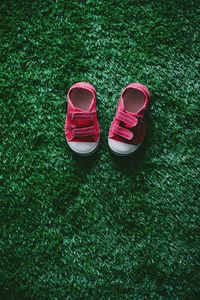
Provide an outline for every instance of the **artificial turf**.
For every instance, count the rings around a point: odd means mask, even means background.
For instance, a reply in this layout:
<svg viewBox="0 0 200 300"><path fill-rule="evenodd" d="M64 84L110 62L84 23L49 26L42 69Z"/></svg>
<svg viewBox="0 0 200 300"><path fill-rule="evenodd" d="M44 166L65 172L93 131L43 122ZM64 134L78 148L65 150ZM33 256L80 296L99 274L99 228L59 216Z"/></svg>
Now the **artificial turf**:
<svg viewBox="0 0 200 300"><path fill-rule="evenodd" d="M0 299L192 299L200 299L200 277L199 260L200 256L199 213L199 154L198 142L200 129L198 68L199 58L199 1L182 0L172 1L134 0L81 1L67 0L49 1L45 0L23 1L2 0L0 13L1 23L1 76L0 80L1 90L1 209L0 213L1 231L0 256ZM107 148L107 132L115 112L120 93L127 83L138 81L148 85L152 94L149 132L143 147L135 156L128 159L115 158ZM65 141L64 128L66 109L66 92L70 85L78 81L88 81L95 85L98 97L99 119L101 126L101 143L99 151L93 158L85 159L72 155Z"/></svg>

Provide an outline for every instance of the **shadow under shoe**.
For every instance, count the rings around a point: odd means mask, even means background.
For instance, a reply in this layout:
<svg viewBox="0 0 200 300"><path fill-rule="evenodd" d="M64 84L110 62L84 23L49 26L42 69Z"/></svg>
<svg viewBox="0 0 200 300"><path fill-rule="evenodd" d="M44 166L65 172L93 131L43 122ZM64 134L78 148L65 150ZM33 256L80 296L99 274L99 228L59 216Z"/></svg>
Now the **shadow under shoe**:
<svg viewBox="0 0 200 300"><path fill-rule="evenodd" d="M110 150L110 154L113 164L114 162L115 167L119 169L123 172L130 174L136 171L141 164L144 160L146 151L146 143L144 142L135 152L129 155L125 156L120 156L115 154L111 151Z"/></svg>

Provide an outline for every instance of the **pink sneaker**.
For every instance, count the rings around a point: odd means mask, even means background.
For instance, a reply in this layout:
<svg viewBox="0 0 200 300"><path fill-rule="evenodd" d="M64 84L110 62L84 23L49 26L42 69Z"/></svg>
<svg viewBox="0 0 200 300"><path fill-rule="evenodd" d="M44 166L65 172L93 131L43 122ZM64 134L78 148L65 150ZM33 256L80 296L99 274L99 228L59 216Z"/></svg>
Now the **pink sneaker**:
<svg viewBox="0 0 200 300"><path fill-rule="evenodd" d="M97 148L99 142L100 134L100 130L97 117L96 104L96 91L94 87L90 84L86 82L80 82L71 86L69 90L67 95L68 107L65 124L65 133L67 142L69 146L72 150L78 154L83 155L89 155L93 153Z"/></svg>
<svg viewBox="0 0 200 300"><path fill-rule="evenodd" d="M146 134L147 124L146 112L148 108L150 100L150 93L147 87L140 83L131 83L124 89L120 98L118 105L117 111L113 121L110 127L108 139L108 143L110 148L115 154L122 155L128 155L134 152L142 143Z"/></svg>

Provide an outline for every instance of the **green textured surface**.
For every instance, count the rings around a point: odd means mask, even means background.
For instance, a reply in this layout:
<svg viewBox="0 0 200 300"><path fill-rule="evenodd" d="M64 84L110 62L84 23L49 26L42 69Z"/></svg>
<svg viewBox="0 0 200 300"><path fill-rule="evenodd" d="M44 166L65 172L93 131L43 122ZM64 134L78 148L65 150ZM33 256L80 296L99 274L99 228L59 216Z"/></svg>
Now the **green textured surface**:
<svg viewBox="0 0 200 300"><path fill-rule="evenodd" d="M0 13L1 23L1 65L0 69L1 101L1 207L0 216L1 228L0 259L0 299L184 299L200 299L200 276L199 261L200 257L199 212L199 150L198 145L200 129L198 68L199 58L199 1L135 1L131 0L117 1L59 1L9 1L2 0ZM109 126L114 114L122 88L127 84L138 80L150 87L152 98L149 133L142 149L134 158L124 160L115 158L109 153L106 140ZM72 155L66 144L63 130L66 110L65 94L70 85L78 81L89 81L96 86L98 97L99 119L102 130L101 146L96 156L90 159L80 159Z"/></svg>

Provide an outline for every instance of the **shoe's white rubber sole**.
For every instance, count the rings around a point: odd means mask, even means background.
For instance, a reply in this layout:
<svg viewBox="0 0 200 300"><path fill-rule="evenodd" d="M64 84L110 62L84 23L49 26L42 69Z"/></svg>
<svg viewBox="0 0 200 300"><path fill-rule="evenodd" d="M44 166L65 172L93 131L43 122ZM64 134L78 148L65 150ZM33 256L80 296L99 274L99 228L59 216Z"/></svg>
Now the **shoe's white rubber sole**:
<svg viewBox="0 0 200 300"><path fill-rule="evenodd" d="M141 145L142 144L137 145L137 146L116 141L112 139L108 138L108 143L109 147L113 153L119 156L127 156L133 154Z"/></svg>
<svg viewBox="0 0 200 300"><path fill-rule="evenodd" d="M99 140L96 142L68 142L68 144L71 150L75 153L82 156L89 156L93 154L97 151L99 144Z"/></svg>

